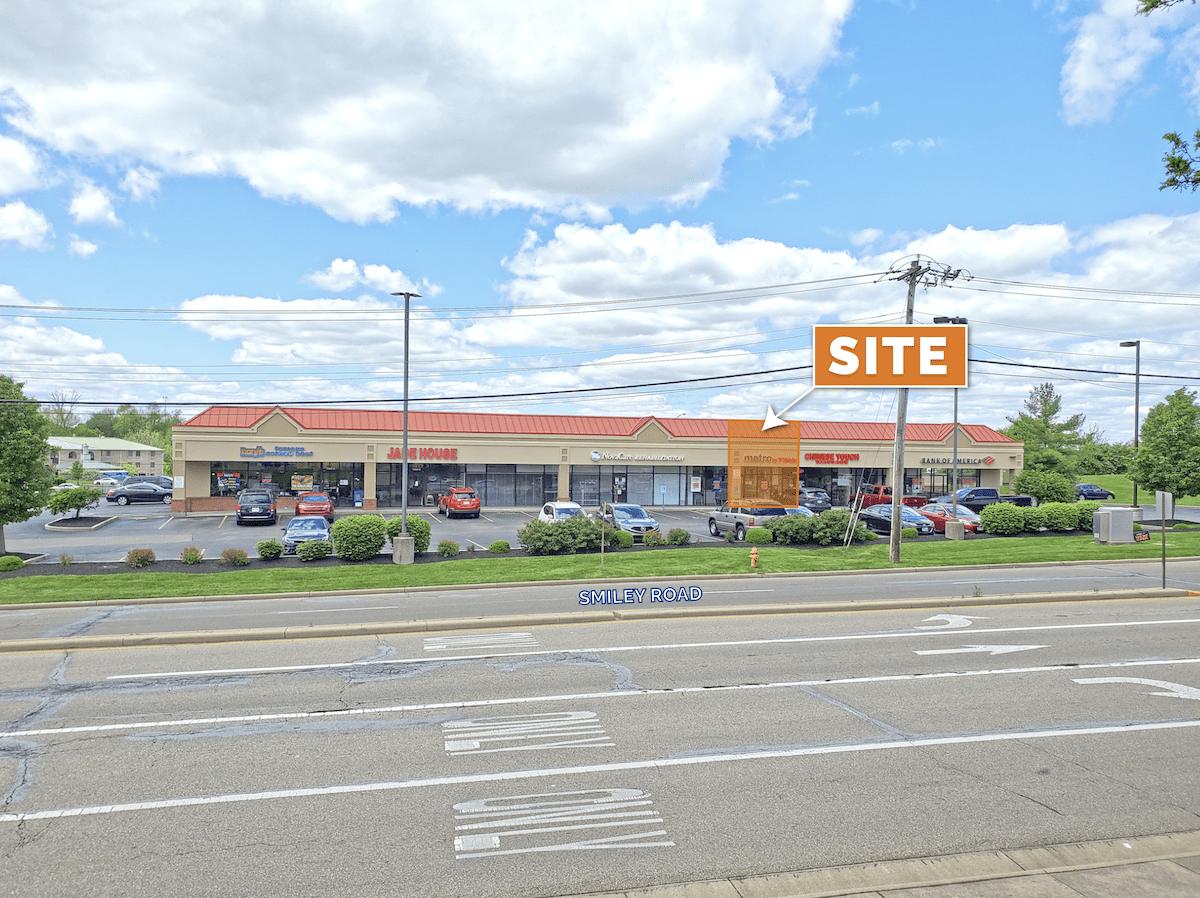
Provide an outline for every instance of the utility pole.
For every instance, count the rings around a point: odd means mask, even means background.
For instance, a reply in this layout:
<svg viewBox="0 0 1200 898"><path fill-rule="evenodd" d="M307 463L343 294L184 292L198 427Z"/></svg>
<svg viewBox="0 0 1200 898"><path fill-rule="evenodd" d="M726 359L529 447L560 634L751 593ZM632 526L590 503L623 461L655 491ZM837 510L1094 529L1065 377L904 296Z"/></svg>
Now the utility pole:
<svg viewBox="0 0 1200 898"><path fill-rule="evenodd" d="M889 559L891 563L899 563L901 538L904 483L905 428L906 424L908 388L899 388L898 393L891 485L893 498L891 519ZM942 284L963 274L961 269L952 270L931 259L917 255L905 269L898 269L895 262L884 278L890 280L908 282L904 323L910 326L913 322L915 291L919 282L925 287Z"/></svg>

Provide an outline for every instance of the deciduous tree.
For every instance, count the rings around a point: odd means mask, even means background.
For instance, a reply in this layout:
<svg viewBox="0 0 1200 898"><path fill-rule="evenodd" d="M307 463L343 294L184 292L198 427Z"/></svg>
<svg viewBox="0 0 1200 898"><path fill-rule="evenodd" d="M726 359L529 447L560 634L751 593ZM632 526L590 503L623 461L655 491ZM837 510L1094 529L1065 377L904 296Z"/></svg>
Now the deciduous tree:
<svg viewBox="0 0 1200 898"><path fill-rule="evenodd" d="M1169 492L1178 497L1200 494L1200 407L1196 403L1196 393L1180 388L1151 409L1141 427L1140 444L1130 469L1129 476L1139 484L1150 489Z"/></svg>
<svg viewBox="0 0 1200 898"><path fill-rule="evenodd" d="M37 404L23 394L23 385L6 376L0 375L0 555L5 554L4 525L24 521L41 513L49 498L54 478L47 464L50 449L47 440L49 423L38 410Z"/></svg>

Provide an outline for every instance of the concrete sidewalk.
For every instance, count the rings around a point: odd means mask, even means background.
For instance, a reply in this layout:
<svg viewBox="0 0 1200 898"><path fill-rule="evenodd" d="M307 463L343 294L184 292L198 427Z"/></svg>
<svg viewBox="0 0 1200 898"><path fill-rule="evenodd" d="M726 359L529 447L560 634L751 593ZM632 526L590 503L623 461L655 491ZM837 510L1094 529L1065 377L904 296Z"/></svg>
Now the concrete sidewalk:
<svg viewBox="0 0 1200 898"><path fill-rule="evenodd" d="M623 892L591 893L572 898L759 898L829 898L846 895L855 898L1195 898L1200 895L1200 831L1002 851L980 852L662 886Z"/></svg>

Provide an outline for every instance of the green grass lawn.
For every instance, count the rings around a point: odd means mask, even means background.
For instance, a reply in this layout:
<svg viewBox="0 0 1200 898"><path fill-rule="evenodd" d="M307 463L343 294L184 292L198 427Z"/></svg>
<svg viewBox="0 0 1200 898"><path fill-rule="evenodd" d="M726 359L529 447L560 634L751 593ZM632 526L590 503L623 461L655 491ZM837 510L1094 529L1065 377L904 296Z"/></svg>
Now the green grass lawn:
<svg viewBox="0 0 1200 898"><path fill-rule="evenodd" d="M1111 491L1114 495L1114 502L1128 504L1133 503L1133 483L1124 475L1109 475L1081 476L1079 482L1093 483L1107 490ZM1138 494L1138 505L1153 504L1155 496L1154 490L1139 487ZM1195 506L1200 504L1200 496L1177 497L1175 499L1177 505Z"/></svg>
<svg viewBox="0 0 1200 898"><path fill-rule="evenodd" d="M699 547L606 555L602 572L599 555L506 558L486 556L437 563L400 566L378 564L268 570L232 570L203 574L139 572L97 575L49 575L0 579L0 604L189 596L207 596L545 581L552 580L607 581L641 577L685 578L697 575L751 573L748 545L731 547ZM955 565L1007 565L1024 562L1158 558L1162 552L1158 534L1153 529L1151 541L1121 546L1097 546L1089 535L997 538L902 544L900 567L933 567ZM805 549L760 545L758 571L765 573L883 569L897 567L889 563L886 541L849 548ZM1167 554L1172 557L1200 556L1200 530L1167 533Z"/></svg>

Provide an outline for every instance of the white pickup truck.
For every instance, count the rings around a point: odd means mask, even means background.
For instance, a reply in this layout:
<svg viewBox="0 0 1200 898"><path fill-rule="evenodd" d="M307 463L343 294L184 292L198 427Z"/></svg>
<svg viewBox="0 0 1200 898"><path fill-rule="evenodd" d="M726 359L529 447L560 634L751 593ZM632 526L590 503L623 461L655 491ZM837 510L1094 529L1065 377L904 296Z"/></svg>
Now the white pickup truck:
<svg viewBox="0 0 1200 898"><path fill-rule="evenodd" d="M785 507L778 503L770 500L759 500L753 507L747 506L731 508L727 503L709 517L708 526L710 534L715 537L720 537L726 532L732 530L737 540L744 540L747 528L763 525L767 518L787 515Z"/></svg>

